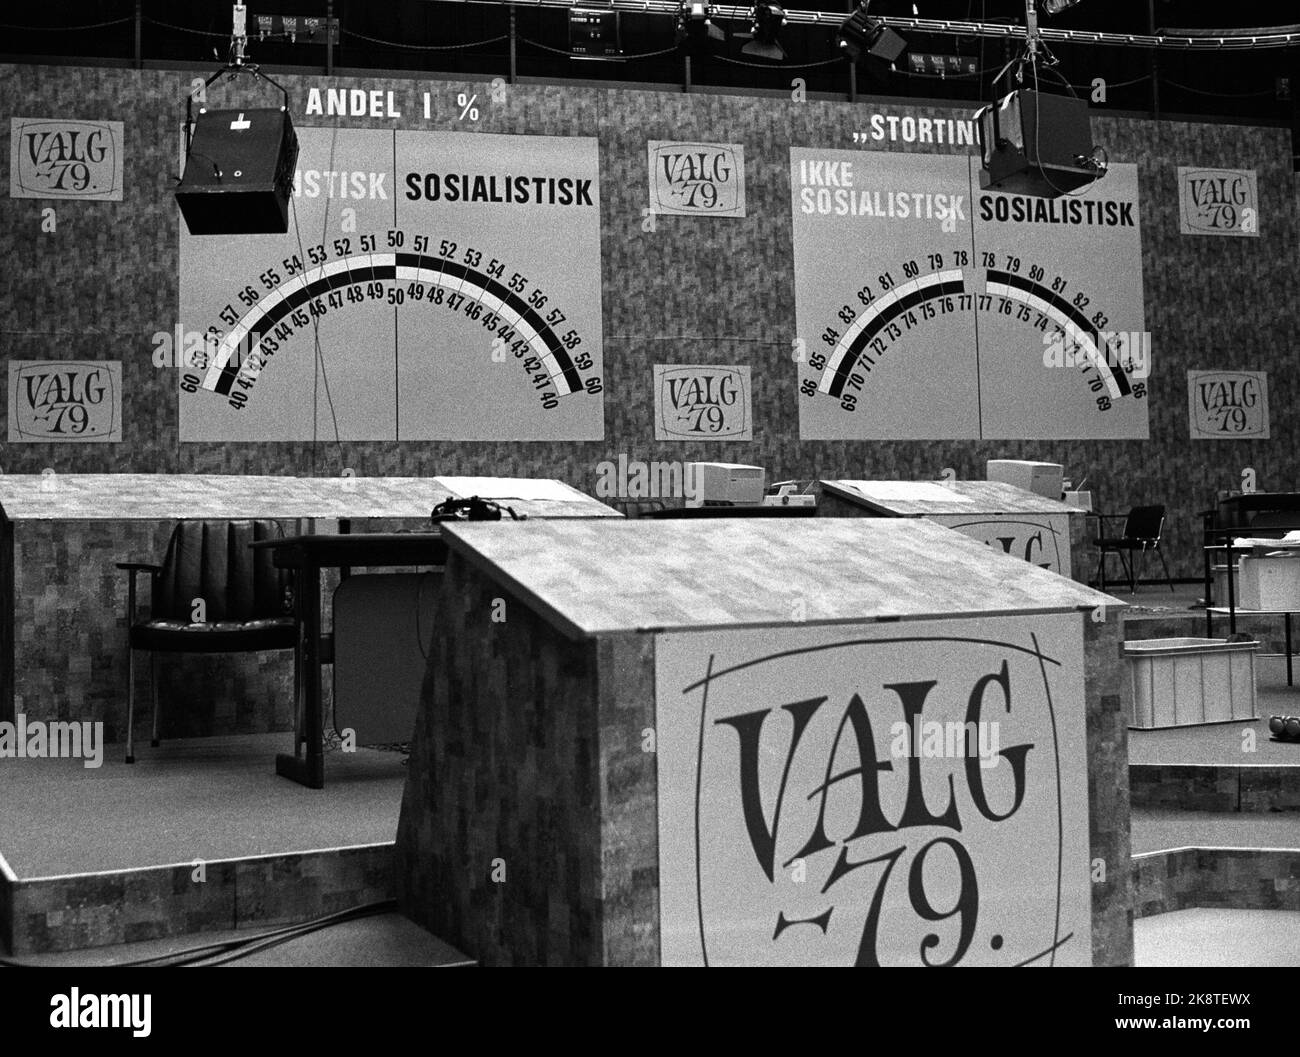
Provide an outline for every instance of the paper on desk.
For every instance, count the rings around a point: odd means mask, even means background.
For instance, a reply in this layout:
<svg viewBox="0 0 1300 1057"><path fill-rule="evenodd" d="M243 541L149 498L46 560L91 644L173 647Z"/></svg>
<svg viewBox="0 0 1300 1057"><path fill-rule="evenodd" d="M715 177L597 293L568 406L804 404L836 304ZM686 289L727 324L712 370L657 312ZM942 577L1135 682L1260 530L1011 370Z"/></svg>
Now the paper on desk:
<svg viewBox="0 0 1300 1057"><path fill-rule="evenodd" d="M972 499L938 483L910 481L877 481L841 480L834 483L854 490L872 500L883 502L917 502L924 501L942 503L973 503Z"/></svg>
<svg viewBox="0 0 1300 1057"><path fill-rule="evenodd" d="M523 501L571 501L582 496L563 482L550 479L497 478L491 477L458 477L446 476L433 479L458 497L478 496L482 498L494 500L513 499Z"/></svg>
<svg viewBox="0 0 1300 1057"><path fill-rule="evenodd" d="M1282 538L1237 538L1234 542L1234 546L1245 548L1269 548L1288 557L1295 556L1300 556L1300 530L1293 530L1288 532Z"/></svg>

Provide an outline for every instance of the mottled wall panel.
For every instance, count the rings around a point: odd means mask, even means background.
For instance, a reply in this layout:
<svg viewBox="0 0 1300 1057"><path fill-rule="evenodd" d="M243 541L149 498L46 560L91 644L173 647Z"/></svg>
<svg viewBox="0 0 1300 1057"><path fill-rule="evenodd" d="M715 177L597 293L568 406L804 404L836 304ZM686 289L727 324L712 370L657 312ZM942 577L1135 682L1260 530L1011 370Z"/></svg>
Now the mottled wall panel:
<svg viewBox="0 0 1300 1057"><path fill-rule="evenodd" d="M396 842L396 894L403 913L486 965L601 965L605 907L621 895L601 888L602 843L595 643L567 640L533 611L454 552L449 555L441 597L446 634L435 636L421 697ZM502 602L505 620L493 619Z"/></svg>
<svg viewBox="0 0 1300 1057"><path fill-rule="evenodd" d="M1297 252L1297 204L1287 130L1095 117L1094 130L1112 160L1139 164L1147 318L1153 337L1151 441L1025 442L799 442L792 344L795 335L787 152L790 146L846 148L876 110L939 117L969 115L944 108L891 106L865 97L858 104L553 86L511 86L506 102L483 105L477 131L596 137L600 138L606 421L605 442L490 442L179 444L173 376L150 365L150 335L176 324L178 217L168 194L176 171L184 73L7 65L0 68L0 113L123 120L126 128L126 193L122 203L58 203L58 233L39 233L41 201L0 198L0 257L6 264L0 301L0 358L100 358L124 361L125 436L122 445L6 445L0 465L7 472L125 470L169 472L333 473L348 465L360 474L497 474L554 476L592 492L598 463L622 453L641 459L712 459L759 463L776 479L791 477L931 477L951 466L963 477L979 477L991 456L1061 460L1076 479L1087 472L1100 505L1114 511L1140 501L1163 501L1170 507L1169 556L1176 576L1200 575L1197 512L1253 466L1261 489L1298 487L1294 453L1300 448L1290 344L1300 317L1290 263ZM654 232L642 231L647 139L740 142L746 150L748 217L723 220L659 216ZM749 364L753 370L754 440L712 444L654 441L651 369L656 362ZM1212 367L1268 370L1274 431L1269 442L1189 442L1185 370ZM1194 238L1178 234L1177 165L1255 168L1259 176L1260 238ZM485 94L483 85L365 78L347 86L396 92L403 119L338 118L339 126L468 129L446 103L461 89ZM323 78L283 77L295 114L304 115L308 88L326 86ZM864 149L949 152L949 146L885 142ZM266 96L242 86L213 99L249 104ZM420 117L417 90L436 91L434 119ZM8 155L0 158L0 188L8 184ZM325 118L299 116L299 124L328 124Z"/></svg>
<svg viewBox="0 0 1300 1057"><path fill-rule="evenodd" d="M15 711L31 718L104 721L107 741L125 741L127 706L127 574L115 567L120 561L162 562L174 524L169 521L119 521L110 522L20 522L15 528ZM158 654L162 738L289 730L292 726L293 660L289 650L238 654ZM149 652L137 651L136 744L147 744L152 716L149 700ZM147 617L150 599L149 576L137 577L139 615ZM325 677L325 704L328 709L330 681ZM294 531L294 521L281 525L286 534Z"/></svg>

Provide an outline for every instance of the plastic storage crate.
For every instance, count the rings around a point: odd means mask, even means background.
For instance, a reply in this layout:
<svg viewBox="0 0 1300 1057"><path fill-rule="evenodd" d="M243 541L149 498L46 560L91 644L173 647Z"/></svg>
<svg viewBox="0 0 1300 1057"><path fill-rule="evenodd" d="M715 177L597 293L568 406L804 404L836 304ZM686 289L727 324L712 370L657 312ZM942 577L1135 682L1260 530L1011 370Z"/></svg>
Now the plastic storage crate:
<svg viewBox="0 0 1300 1057"><path fill-rule="evenodd" d="M1229 643L1215 639L1185 637L1124 642L1124 652L1129 664L1133 692L1130 727L1142 729L1223 722L1256 718L1256 688L1255 657L1261 643L1255 641Z"/></svg>

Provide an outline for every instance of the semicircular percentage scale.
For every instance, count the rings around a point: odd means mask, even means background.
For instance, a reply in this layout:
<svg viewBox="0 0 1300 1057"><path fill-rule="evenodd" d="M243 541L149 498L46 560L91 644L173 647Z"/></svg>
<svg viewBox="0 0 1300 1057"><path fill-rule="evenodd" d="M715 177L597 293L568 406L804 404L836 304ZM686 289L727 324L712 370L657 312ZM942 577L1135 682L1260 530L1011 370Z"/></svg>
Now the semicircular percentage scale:
<svg viewBox="0 0 1300 1057"><path fill-rule="evenodd" d="M889 286L880 294L863 285L857 296L863 307L856 312L848 304L841 312L841 321L852 320L842 334L828 327L821 336L832 351L810 357L810 367L820 374L815 383L804 382L804 396L825 395L837 400L844 398L846 388L861 388L865 377L902 334L918 326L917 310L922 310L923 318L939 318L961 312L994 311L993 298L1000 298L1004 314L1012 303L1025 307L1021 319L1031 319L1030 311L1037 312L1040 331L1052 324L1096 373L1092 386L1095 393L1104 387L1110 400L1144 395L1145 385L1132 383L1133 362L1120 362L1101 325L1088 317L1077 302L1072 303L1049 285L1007 269L985 268L982 294L974 291L969 274L970 268L938 269Z"/></svg>
<svg viewBox="0 0 1300 1057"><path fill-rule="evenodd" d="M582 341L575 330L561 335L540 310L547 302L537 289L526 300L523 285L519 289L474 266L435 255L397 250L389 252L365 252L304 268L257 299L220 340L202 378L195 386L229 398L233 407L242 408L247 397L234 389L250 390L282 339L276 334L287 335L325 314L332 302L318 300L335 295L332 307L343 307L342 293L378 283L413 284L414 299L422 298L454 308L478 305L484 313L472 315L513 348L518 358L527 348L532 354L525 366L535 367L554 389L554 399L544 399L544 406L553 408L560 397L601 391L600 378L583 374L594 366L589 355L572 352ZM400 288L391 303L404 302ZM565 317L553 310L549 315Z"/></svg>

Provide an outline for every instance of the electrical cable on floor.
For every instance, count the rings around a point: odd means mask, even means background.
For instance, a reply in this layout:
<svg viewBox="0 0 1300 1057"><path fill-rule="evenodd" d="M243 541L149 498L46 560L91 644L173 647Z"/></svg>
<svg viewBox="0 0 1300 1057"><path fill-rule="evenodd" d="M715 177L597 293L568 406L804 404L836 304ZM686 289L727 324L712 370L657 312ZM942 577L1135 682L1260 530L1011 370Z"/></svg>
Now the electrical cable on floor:
<svg viewBox="0 0 1300 1057"><path fill-rule="evenodd" d="M279 934L268 934L255 938L227 953L211 956L205 956L166 964L181 967L217 967L246 958L253 954L290 942L295 939L350 921L378 915L396 909L396 900L388 900L357 908L288 929Z"/></svg>
<svg viewBox="0 0 1300 1057"><path fill-rule="evenodd" d="M350 921L393 911L398 907L395 899L388 899L337 912L307 921L252 935L183 949L154 957L90 967L95 968L161 967L204 967L224 964L312 933ZM0 967L39 968L46 966L14 959L0 958ZM232 951L228 957L218 957Z"/></svg>

